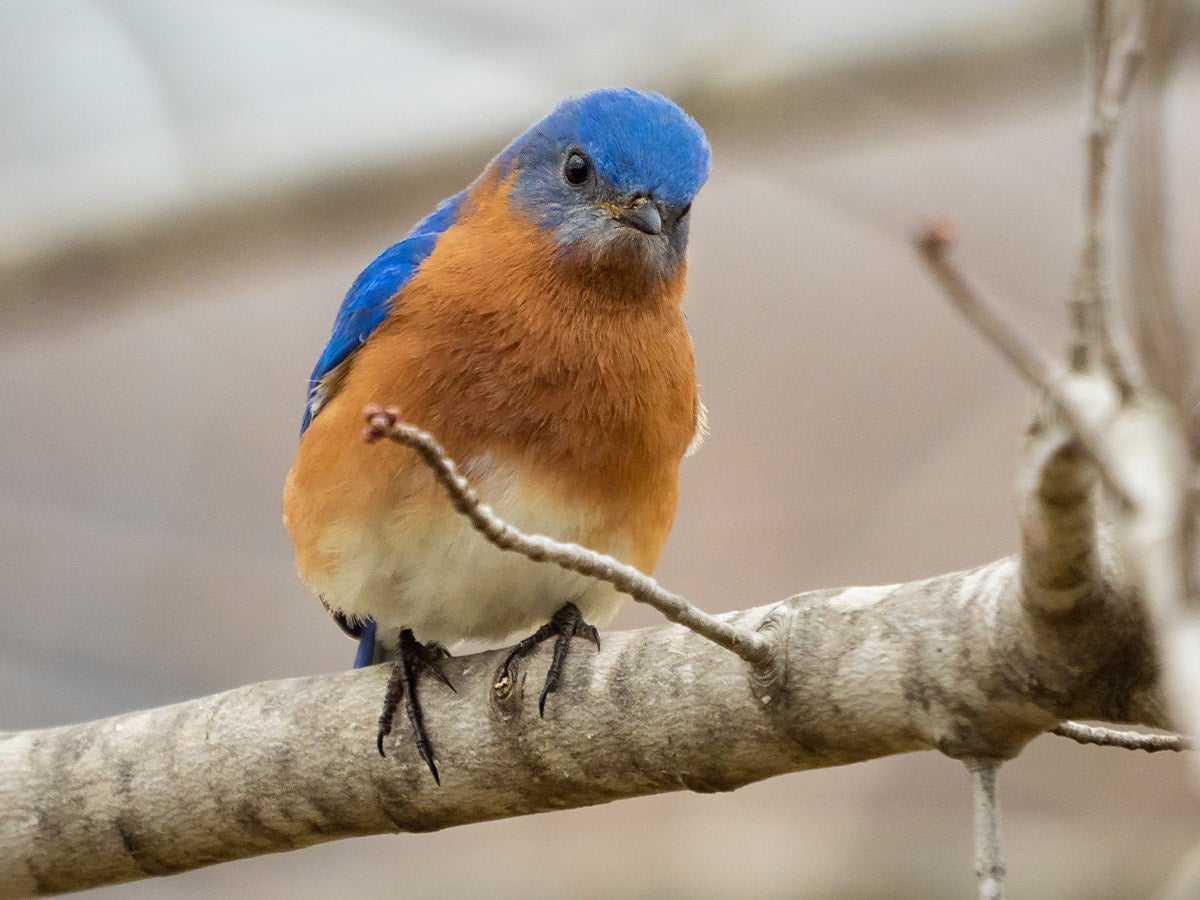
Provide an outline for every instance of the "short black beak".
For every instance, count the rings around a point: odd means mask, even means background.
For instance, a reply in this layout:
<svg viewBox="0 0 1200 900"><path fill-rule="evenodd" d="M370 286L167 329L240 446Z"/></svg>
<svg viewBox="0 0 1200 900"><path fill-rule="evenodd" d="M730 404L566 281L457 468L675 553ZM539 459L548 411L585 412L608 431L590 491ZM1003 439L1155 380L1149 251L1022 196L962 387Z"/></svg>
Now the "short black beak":
<svg viewBox="0 0 1200 900"><path fill-rule="evenodd" d="M646 234L655 235L661 234L663 225L661 213L655 203L643 199L635 205L625 210L618 216L619 220Z"/></svg>

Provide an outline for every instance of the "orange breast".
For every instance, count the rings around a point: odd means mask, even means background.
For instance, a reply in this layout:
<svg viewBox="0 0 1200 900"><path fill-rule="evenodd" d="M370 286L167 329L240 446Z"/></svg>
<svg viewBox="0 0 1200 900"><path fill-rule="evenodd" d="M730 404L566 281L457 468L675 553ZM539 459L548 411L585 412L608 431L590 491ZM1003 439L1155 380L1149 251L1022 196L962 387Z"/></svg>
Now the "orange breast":
<svg viewBox="0 0 1200 900"><path fill-rule="evenodd" d="M390 317L357 353L340 389L304 433L284 502L300 565L321 565L318 534L332 522L394 514L397 504L427 502L428 473L414 474L412 452L391 444L365 446L359 436L364 404L398 405L405 419L433 433L460 464L490 456L522 471L522 492L586 506L595 513L589 534L569 537L603 550L607 535L621 530L630 537L629 562L648 572L654 567L673 519L678 489L678 464L695 430L696 389L691 345L679 307L686 273L648 286L641 272L613 259L600 266L561 260L551 237L510 212L505 183L480 184L462 214L402 292Z"/></svg>

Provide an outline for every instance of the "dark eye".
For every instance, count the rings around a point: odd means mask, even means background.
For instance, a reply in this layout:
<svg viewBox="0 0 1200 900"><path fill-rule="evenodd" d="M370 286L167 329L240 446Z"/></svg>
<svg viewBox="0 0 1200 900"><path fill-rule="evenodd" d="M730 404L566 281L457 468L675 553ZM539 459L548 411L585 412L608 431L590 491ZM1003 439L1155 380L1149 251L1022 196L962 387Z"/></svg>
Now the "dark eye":
<svg viewBox="0 0 1200 900"><path fill-rule="evenodd" d="M563 168L563 176L569 185L578 186L586 182L591 173L592 167L588 158L578 151L573 151L567 156Z"/></svg>

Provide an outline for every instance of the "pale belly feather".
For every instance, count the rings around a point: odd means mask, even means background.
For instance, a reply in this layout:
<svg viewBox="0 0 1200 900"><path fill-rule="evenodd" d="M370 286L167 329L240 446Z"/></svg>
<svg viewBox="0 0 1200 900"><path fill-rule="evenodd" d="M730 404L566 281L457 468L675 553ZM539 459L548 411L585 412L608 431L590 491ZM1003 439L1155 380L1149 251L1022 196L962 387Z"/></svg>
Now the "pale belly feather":
<svg viewBox="0 0 1200 900"><path fill-rule="evenodd" d="M530 632L545 622L568 601L576 604L590 624L603 625L610 621L625 596L605 583L493 546L450 506L448 498L438 497L420 504L420 510L402 505L392 515L369 522L346 523L328 528L321 539L321 550L333 563L311 585L332 608L351 616L374 618L383 633L411 627L417 639L451 645L466 639L498 641L517 632ZM597 542L598 516L547 496L527 481L522 484L511 468L476 459L464 467L479 495L501 516L524 531L576 543L589 536L593 547L621 559L627 556L629 540L625 533L614 533Z"/></svg>

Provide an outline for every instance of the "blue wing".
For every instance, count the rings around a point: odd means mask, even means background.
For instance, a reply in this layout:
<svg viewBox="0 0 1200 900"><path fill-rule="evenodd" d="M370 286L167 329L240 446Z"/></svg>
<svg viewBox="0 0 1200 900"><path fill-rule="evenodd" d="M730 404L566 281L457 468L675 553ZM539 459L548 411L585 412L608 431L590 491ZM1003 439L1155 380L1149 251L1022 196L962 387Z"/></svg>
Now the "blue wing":
<svg viewBox="0 0 1200 900"><path fill-rule="evenodd" d="M330 339L312 372L301 430L302 435L325 400L321 391L321 381L351 356L386 318L392 300L431 253L439 237L454 223L466 195L466 189L442 202L434 211L418 223L403 240L384 251L364 269L348 291L337 314Z"/></svg>

